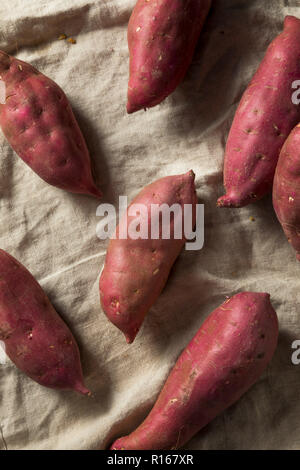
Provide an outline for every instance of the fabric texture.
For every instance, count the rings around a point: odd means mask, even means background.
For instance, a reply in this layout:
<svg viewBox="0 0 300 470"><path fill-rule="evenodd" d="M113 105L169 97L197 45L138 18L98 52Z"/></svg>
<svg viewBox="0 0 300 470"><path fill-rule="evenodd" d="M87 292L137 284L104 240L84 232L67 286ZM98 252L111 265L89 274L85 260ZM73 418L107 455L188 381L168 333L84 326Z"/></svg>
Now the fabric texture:
<svg viewBox="0 0 300 470"><path fill-rule="evenodd" d="M0 138L0 246L14 256L32 272L76 337L80 348L86 384L95 394L91 398L43 388L18 371L11 361L0 356L0 449L104 449L116 438L133 430L148 413L179 354L196 332L207 315L227 297L244 290L269 292L280 321L279 345L273 361L257 384L235 405L218 417L187 444L185 449L300 449L300 366L291 365L292 342L300 337L299 304L299 266L275 216L270 196L257 203L242 209L216 209L216 200L223 193L222 176L224 147L237 104L271 41L282 29L285 14L300 16L300 3L296 0L215 0L198 45L194 60L182 85L162 104L146 112L142 111L129 116L126 112L128 69L127 24L136 0L31 0L2 0L0 7L0 49L30 63L59 84L68 96L87 142L94 164L97 181L104 193L102 202L117 204L119 195L127 195L130 200L147 184L161 177L194 169L199 202L205 203L205 245L201 251L183 251L175 265L166 288L147 316L141 331L132 345L127 345L122 334L107 320L99 304L98 279L104 262L107 242L96 237L98 200L68 193L45 184L15 155L2 134ZM76 44L57 39L62 33L77 40Z"/></svg>

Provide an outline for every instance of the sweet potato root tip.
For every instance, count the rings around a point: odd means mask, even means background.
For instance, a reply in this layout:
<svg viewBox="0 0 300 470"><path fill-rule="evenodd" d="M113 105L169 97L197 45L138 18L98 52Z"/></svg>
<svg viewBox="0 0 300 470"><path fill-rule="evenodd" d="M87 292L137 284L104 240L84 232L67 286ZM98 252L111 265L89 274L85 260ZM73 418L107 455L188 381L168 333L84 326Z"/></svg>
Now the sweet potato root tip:
<svg viewBox="0 0 300 470"><path fill-rule="evenodd" d="M83 395L92 396L92 394L90 390L86 388L82 382L77 382L74 387L74 390L79 393Z"/></svg>

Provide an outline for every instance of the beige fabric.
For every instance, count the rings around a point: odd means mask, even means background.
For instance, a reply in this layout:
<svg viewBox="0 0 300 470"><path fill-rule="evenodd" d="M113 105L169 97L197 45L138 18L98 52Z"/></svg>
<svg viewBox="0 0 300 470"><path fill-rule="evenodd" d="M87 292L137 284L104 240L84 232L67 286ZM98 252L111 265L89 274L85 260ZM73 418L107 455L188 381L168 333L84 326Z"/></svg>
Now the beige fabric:
<svg viewBox="0 0 300 470"><path fill-rule="evenodd" d="M238 210L219 210L215 205L217 197L222 194L222 165L224 146L237 103L261 59L269 42L281 31L285 14L300 16L300 3L294 0L215 0L192 65L182 86L160 106L128 116L125 110L128 73L127 22L136 0L31 0L2 0L0 6L0 48L34 65L60 85L70 98L94 160L97 177L104 192L103 202L116 203L119 194L131 198L147 183L164 176L194 170L199 198L205 205L205 248L199 252L183 252L162 295L150 312L135 342L128 347L119 331L107 321L99 305L98 280L108 242L96 238L96 210L98 202L91 198L69 194L45 184L15 155L1 134L0 185L0 246L16 257L32 271L74 333L80 346L86 383L94 393L94 399L43 388L19 372L9 360L0 365L0 448L5 449L103 449L116 437L133 430L147 414L178 355L195 333L208 313L230 295L242 290L269 291L280 318L281 331L278 350L270 366L259 382L235 405L198 434L185 448L194 449L300 449L300 368L291 364L291 341L300 338L299 301L299 267L275 217L270 197L254 205ZM76 38L77 44L56 40L63 33Z"/></svg>

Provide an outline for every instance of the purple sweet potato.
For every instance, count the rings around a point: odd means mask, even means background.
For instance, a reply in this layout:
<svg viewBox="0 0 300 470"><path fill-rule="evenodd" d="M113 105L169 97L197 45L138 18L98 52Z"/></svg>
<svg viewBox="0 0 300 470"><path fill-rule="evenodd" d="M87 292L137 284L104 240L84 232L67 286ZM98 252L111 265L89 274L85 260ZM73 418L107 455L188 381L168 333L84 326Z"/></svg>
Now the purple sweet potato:
<svg viewBox="0 0 300 470"><path fill-rule="evenodd" d="M35 173L48 183L59 188L76 193L88 194L100 198L103 194L96 187L92 177L90 156L84 139L66 96L59 86L30 65L14 58L0 51L0 79L4 82L6 89L6 98L5 103L0 104L0 125L9 143L14 150Z"/></svg>
<svg viewBox="0 0 300 470"><path fill-rule="evenodd" d="M128 29L128 41L130 56L130 74L128 90L128 99L127 110L129 114L141 109L155 106L161 102L176 89L183 79L192 60L197 42L204 23L211 5L211 0L138 0L129 22Z"/></svg>
<svg viewBox="0 0 300 470"><path fill-rule="evenodd" d="M100 296L102 307L109 320L123 332L128 343L132 343L140 328L147 312L157 299L166 283L171 269L185 242L183 228L181 238L176 239L174 227L183 226L184 206L189 204L192 209L192 221L195 221L197 199L194 182L195 174L191 171L183 175L171 176L160 179L145 187L132 202L117 228L115 238L110 239L104 267L100 279ZM151 227L153 221L151 209L155 204L160 206L165 203L170 208L175 204L179 205L182 211L170 219L170 239L163 238L162 233L163 222L160 218L158 225L159 231L157 239L151 238ZM124 227L129 226L137 217L129 214L132 207L140 203L147 209L147 213L142 216L149 233L148 239L133 239ZM123 239L118 235L122 231L128 234L127 238Z"/></svg>
<svg viewBox="0 0 300 470"><path fill-rule="evenodd" d="M16 366L33 380L46 387L63 390L74 390L83 394L90 394L89 390L84 386L78 346L70 330L54 309L41 287L28 270L9 254L0 249L0 340L4 341L6 353Z"/></svg>
<svg viewBox="0 0 300 470"><path fill-rule="evenodd" d="M226 189L226 194L218 200L218 207L241 207L260 199L272 189L274 175L281 148L293 128L300 120L300 106L292 103L292 97L293 91L292 86L293 82L300 79L300 20L292 16L286 16L284 23L284 30L270 45L262 62L243 96L235 115L226 146L224 168L224 185Z"/></svg>
<svg viewBox="0 0 300 470"><path fill-rule="evenodd" d="M300 261L300 123L293 130L282 148L276 169L273 188L273 204L275 211L289 242L295 250L297 259Z"/></svg>
<svg viewBox="0 0 300 470"><path fill-rule="evenodd" d="M278 322L276 313L272 307L269 294L261 293L243 292L227 300L218 308L212 312L179 358L168 378L151 412L141 425L129 435L119 439L111 445L112 450L159 450L180 448L213 419L234 403L256 382L271 360L277 344L278 332Z"/></svg>

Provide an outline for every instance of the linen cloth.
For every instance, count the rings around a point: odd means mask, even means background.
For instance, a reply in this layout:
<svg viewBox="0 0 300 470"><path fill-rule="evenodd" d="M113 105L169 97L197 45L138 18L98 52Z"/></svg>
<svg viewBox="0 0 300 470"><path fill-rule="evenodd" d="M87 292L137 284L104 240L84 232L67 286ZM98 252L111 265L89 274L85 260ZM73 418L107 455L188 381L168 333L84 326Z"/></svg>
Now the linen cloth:
<svg viewBox="0 0 300 470"><path fill-rule="evenodd" d="M223 193L222 176L224 147L237 104L271 41L282 29L285 14L300 16L300 0L215 0L199 42L193 62L182 85L162 104L152 109L128 116L125 109L128 75L127 23L136 0L2 0L0 4L0 48L31 64L58 83L68 96L87 142L94 164L97 180L104 193L102 202L117 204L119 195L127 195L130 200L147 184L161 177L194 169L199 202L205 203L205 245L201 251L182 251L164 291L147 316L140 332L132 345L127 345L122 334L107 320L99 304L98 279L104 262L107 242L96 237L98 200L68 193L48 185L37 176L15 155L1 133L0 140L0 245L26 266L41 284L54 306L72 330L80 347L86 385L93 391L93 398L43 388L18 371L11 361L1 356L0 375L0 449L104 449L116 438L135 429L149 412L168 374L180 353L199 328L206 316L229 296L243 290L268 291L280 320L279 346L272 362L257 384L235 405L218 417L187 444L185 449L300 449L300 367L291 364L292 342L300 337L299 282L300 268L275 216L270 196L257 203L242 209L216 209L216 199ZM75 38L76 44L57 38L62 34Z"/></svg>

